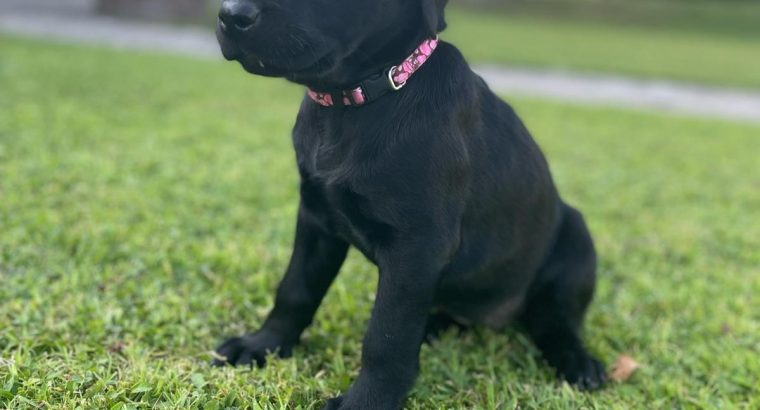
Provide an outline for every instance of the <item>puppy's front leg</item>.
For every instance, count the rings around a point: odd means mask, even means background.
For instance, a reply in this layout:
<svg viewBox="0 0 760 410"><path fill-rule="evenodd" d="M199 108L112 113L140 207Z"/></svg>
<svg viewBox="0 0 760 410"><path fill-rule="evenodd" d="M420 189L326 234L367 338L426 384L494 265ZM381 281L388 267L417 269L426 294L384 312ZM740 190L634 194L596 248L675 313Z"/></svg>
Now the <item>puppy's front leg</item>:
<svg viewBox="0 0 760 410"><path fill-rule="evenodd" d="M325 409L356 410L397 409L412 386L418 373L420 347L423 340L427 319L433 303L435 290L445 258L431 249L435 247L421 240L415 244L409 243L396 245L378 258L380 273L375 305L364 340L362 356L362 368L359 376L347 393L329 401Z"/></svg>
<svg viewBox="0 0 760 410"><path fill-rule="evenodd" d="M311 220L302 206L299 210L293 253L285 276L278 288L274 307L261 329L254 333L230 339L217 348L218 355L224 356L224 360L215 360L214 365L232 364L237 365L248 365L254 362L263 366L266 354L276 352L282 357L289 356L293 345L297 343L303 330L310 324L316 311L329 287L339 270L347 254L348 244L344 241L325 232Z"/></svg>

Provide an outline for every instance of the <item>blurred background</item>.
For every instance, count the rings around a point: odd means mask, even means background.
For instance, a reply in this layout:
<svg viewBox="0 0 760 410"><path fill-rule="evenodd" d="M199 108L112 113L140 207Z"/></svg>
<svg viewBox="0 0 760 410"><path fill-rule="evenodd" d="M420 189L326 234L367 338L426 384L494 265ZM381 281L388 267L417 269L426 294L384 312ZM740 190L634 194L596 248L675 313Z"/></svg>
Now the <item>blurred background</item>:
<svg viewBox="0 0 760 410"><path fill-rule="evenodd" d="M298 200L298 179L289 135L304 89L280 80L254 77L221 58L212 30L219 0L0 0L0 408L319 408L320 401L346 388L359 365L361 336L373 302L376 272L358 253L352 253L292 361L276 361L257 371L208 368L209 350L225 337L253 329L263 321L289 257ZM448 336L422 352L422 375L406 407L412 409L451 408L760 408L760 244L760 0L451 0L444 40L456 44L492 88L515 107L547 155L559 188L567 201L582 210L592 230L600 256L598 291L587 319L586 338L592 351L611 365L623 356L639 367L599 394L584 395L558 385L531 345L514 330Z"/></svg>
<svg viewBox="0 0 760 410"><path fill-rule="evenodd" d="M760 89L758 42L760 38L760 2L752 0L452 0L449 9L450 28L443 36L458 45L497 91L571 101L632 107L645 107L717 117L759 121L760 104L755 94L741 92ZM219 53L210 29L214 24L219 0L3 0L0 4L0 30L44 38L195 55L216 58ZM732 89L704 90L699 86L720 86ZM712 92L709 99L699 98L706 92Z"/></svg>

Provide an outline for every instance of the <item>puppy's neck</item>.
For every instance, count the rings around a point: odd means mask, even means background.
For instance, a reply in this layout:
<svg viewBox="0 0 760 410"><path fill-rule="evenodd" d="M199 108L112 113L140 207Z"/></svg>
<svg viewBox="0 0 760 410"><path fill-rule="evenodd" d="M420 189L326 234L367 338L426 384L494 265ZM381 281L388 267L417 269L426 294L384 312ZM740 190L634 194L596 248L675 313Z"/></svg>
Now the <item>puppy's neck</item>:
<svg viewBox="0 0 760 410"><path fill-rule="evenodd" d="M389 37L377 36L368 39L362 43L330 71L316 79L303 82L297 81L312 89L318 90L347 89L359 83L366 78L385 71L390 67L399 64L415 50L423 40L434 37L436 33L430 33L417 26Z"/></svg>

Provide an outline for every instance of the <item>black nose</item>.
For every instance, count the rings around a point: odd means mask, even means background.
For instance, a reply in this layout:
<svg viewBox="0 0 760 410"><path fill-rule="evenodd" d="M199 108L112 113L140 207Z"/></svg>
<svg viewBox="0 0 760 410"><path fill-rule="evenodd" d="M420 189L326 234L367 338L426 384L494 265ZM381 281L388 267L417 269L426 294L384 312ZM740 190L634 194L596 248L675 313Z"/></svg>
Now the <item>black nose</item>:
<svg viewBox="0 0 760 410"><path fill-rule="evenodd" d="M249 0L224 0L219 13L219 19L224 30L231 31L244 32L251 29L257 24L261 11L259 7Z"/></svg>

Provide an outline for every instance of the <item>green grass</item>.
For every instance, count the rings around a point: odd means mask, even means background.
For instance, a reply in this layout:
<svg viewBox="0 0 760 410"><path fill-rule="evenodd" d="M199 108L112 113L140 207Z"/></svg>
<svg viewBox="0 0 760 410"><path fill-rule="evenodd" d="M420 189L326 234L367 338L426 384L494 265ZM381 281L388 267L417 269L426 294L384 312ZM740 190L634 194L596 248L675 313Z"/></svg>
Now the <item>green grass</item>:
<svg viewBox="0 0 760 410"><path fill-rule="evenodd" d="M723 6L728 10L738 9L735 14L710 26L701 18L690 19L691 25L673 25L665 23L647 25L639 21L630 23L598 19L580 18L572 15L548 16L537 13L477 12L453 8L448 14L449 28L442 36L461 47L472 61L498 63L593 72L616 73L646 78L664 78L692 82L739 87L760 88L760 23L760 2L743 7ZM728 32L732 18L736 17L736 32ZM752 25L741 23L746 16L751 16Z"/></svg>
<svg viewBox="0 0 760 410"><path fill-rule="evenodd" d="M224 337L257 327L272 303L273 291L288 259L297 197L297 175L288 136L302 90L279 81L249 77L234 65L0 39L0 257L0 408L190 408L319 409L323 399L345 389L359 370L361 336L372 304L376 270L354 252L292 360L275 360L263 370L210 368L208 351ZM513 101L546 151L564 196L584 211L595 235L601 259L598 295L588 318L586 338L591 349L608 362L625 352L643 364L629 381L588 396L556 382L533 348L519 333L480 330L460 337L449 334L434 346L422 348L422 373L407 405L409 409L760 408L760 299L760 255L758 251L760 195L760 128L746 125L520 100Z"/></svg>
<svg viewBox="0 0 760 410"><path fill-rule="evenodd" d="M760 17L760 3L753 0L592 0L451 0L452 6L476 6L470 8L519 16L529 16L599 23L608 23L638 26L666 28L677 30L740 36L760 36L760 26L756 23Z"/></svg>

